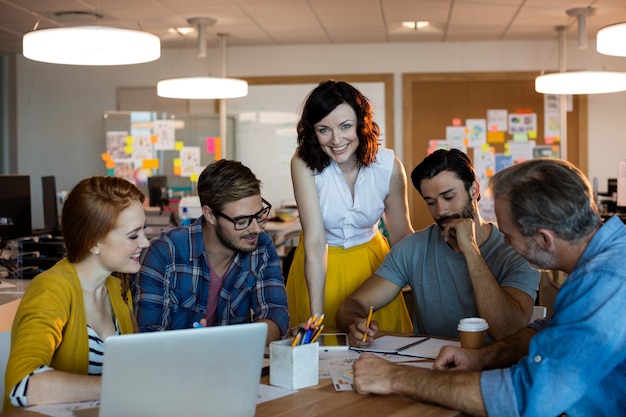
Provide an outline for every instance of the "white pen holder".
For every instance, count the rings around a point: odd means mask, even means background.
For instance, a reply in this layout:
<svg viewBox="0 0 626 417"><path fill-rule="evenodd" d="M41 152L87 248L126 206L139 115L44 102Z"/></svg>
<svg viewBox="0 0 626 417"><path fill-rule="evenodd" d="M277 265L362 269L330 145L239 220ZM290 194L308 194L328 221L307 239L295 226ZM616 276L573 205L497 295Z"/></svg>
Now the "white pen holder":
<svg viewBox="0 0 626 417"><path fill-rule="evenodd" d="M293 390L307 387L317 385L319 381L319 348L317 342L290 347L293 339L270 342L270 384L276 386Z"/></svg>

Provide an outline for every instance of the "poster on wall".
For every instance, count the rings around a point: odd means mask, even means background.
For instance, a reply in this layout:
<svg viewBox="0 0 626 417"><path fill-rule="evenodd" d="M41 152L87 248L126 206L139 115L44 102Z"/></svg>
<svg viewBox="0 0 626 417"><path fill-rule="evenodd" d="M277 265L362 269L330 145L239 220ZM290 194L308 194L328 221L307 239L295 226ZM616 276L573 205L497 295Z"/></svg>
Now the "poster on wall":
<svg viewBox="0 0 626 417"><path fill-rule="evenodd" d="M155 144L155 150L175 150L175 120L155 120L153 126L153 133L157 136L157 140Z"/></svg>
<svg viewBox="0 0 626 417"><path fill-rule="evenodd" d="M201 165L201 153L200 147L194 146L188 146L180 148L180 153L181 169L180 176L185 177L189 177L195 174L199 175L203 168Z"/></svg>
<svg viewBox="0 0 626 417"><path fill-rule="evenodd" d="M560 101L558 95L550 94L544 94L544 140L546 144L553 144L560 141Z"/></svg>
<svg viewBox="0 0 626 417"><path fill-rule="evenodd" d="M127 152L127 138L129 137L129 133L126 131L107 131L106 134L106 151L109 155L112 160L118 160L127 159L131 156Z"/></svg>
<svg viewBox="0 0 626 417"><path fill-rule="evenodd" d="M153 159L153 145L151 141L151 135L147 134L133 135L132 154L132 158L137 159Z"/></svg>
<svg viewBox="0 0 626 417"><path fill-rule="evenodd" d="M513 113L509 115L509 126L508 133L512 135L519 134L529 134L537 131L537 117L536 113Z"/></svg>
<svg viewBox="0 0 626 417"><path fill-rule="evenodd" d="M481 215L487 221L495 221L495 215L493 199L486 194L490 178L495 174L496 166L495 149L488 145L474 148L473 153L473 162L476 173L477 179L480 185L481 193L481 200L478 202Z"/></svg>
<svg viewBox="0 0 626 417"><path fill-rule="evenodd" d="M487 124L489 132L504 132L508 131L508 111L504 109L488 109L486 113L487 113Z"/></svg>
<svg viewBox="0 0 626 417"><path fill-rule="evenodd" d="M466 119L466 126L468 142L467 147L477 147L481 146L486 143L486 119Z"/></svg>

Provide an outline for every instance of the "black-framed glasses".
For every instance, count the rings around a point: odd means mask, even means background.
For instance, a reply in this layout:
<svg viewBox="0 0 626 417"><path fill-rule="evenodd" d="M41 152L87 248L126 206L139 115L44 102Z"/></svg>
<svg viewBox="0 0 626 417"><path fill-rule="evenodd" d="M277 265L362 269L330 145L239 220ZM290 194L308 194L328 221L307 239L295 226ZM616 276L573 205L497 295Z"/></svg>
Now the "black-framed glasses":
<svg viewBox="0 0 626 417"><path fill-rule="evenodd" d="M267 219L269 215L272 205L268 202L262 198L262 201L266 206L256 213L252 215L245 216L241 216L234 218L230 217L218 210L213 210L213 213L233 223L235 230L243 230L247 228L251 225L253 220L256 220L258 224L263 224Z"/></svg>

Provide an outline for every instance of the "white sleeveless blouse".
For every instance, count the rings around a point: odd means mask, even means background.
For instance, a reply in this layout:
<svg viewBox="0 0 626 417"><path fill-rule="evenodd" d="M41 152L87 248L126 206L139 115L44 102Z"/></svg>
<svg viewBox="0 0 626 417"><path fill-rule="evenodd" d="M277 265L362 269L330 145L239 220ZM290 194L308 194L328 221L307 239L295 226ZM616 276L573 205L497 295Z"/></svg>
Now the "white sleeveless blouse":
<svg viewBox="0 0 626 417"><path fill-rule="evenodd" d="M394 162L394 154L392 150L380 147L375 161L368 167L362 167L359 171L355 185L354 199L337 163L333 161L321 173L314 175L326 234L327 243L331 246L348 248L365 243L372 239L378 230L378 223L383 213L385 206L384 201L389 193L390 183Z"/></svg>

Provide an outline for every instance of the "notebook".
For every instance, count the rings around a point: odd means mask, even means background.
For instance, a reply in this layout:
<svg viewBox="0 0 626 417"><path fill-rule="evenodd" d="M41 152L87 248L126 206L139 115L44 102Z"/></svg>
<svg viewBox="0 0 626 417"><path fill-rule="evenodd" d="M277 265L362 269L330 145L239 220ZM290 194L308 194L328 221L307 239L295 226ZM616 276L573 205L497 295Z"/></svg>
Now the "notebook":
<svg viewBox="0 0 626 417"><path fill-rule="evenodd" d="M382 354L393 354L412 357L430 359L436 359L440 349L445 345L461 346L458 341L453 341L428 337L412 338L385 335L374 340L368 348L352 347L350 349L361 352L377 353Z"/></svg>
<svg viewBox="0 0 626 417"><path fill-rule="evenodd" d="M244 324L114 336L106 338L99 417L136 417L140 416L163 417L188 416L252 417L255 413L267 332L267 324L263 323Z"/></svg>

